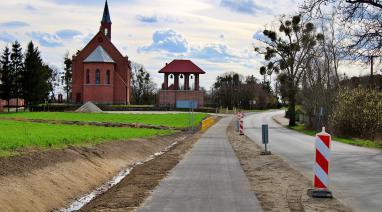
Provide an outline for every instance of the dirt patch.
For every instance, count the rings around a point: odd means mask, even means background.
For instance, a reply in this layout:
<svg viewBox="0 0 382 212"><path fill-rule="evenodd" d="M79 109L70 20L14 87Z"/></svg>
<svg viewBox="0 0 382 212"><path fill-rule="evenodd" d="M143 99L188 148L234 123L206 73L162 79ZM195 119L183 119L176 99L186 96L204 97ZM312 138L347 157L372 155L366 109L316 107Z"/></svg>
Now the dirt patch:
<svg viewBox="0 0 382 212"><path fill-rule="evenodd" d="M188 130L187 128L175 127L161 126L149 125L138 123L119 123L101 122L97 122L77 121L55 120L37 119L31 119L21 118L17 117L19 118L0 118L0 120L23 121L22 122L44 123L55 124L76 125L83 126L90 126L111 127L115 127L136 128L156 129L163 130L175 130L184 131Z"/></svg>
<svg viewBox="0 0 382 212"><path fill-rule="evenodd" d="M179 143L166 153L146 163L136 167L125 179L105 193L99 196L83 207L80 211L135 211L146 198L150 196L151 192L158 186L160 181L165 178L168 174L192 147L195 142L197 141L201 134L202 133L198 133L188 138Z"/></svg>
<svg viewBox="0 0 382 212"><path fill-rule="evenodd" d="M155 153L161 151L176 141L181 142L191 135L183 133L179 133L174 135L145 139L136 139L132 140L106 143L91 147L72 147L61 150L54 150L30 152L24 154L20 156L5 158L0 158L0 199L1 211L48 211L68 206L74 199L79 197L94 189L103 183L109 180L121 170L134 164L135 162L144 160Z"/></svg>
<svg viewBox="0 0 382 212"><path fill-rule="evenodd" d="M256 195L264 211L352 211L335 198L331 199L320 199L312 198L307 195L307 190L312 187L311 181L294 169L285 161L277 155L261 156L261 147L247 137L238 135L235 131L234 122L232 122L228 129L227 133L231 144L239 160L246 175L250 182L251 188Z"/></svg>

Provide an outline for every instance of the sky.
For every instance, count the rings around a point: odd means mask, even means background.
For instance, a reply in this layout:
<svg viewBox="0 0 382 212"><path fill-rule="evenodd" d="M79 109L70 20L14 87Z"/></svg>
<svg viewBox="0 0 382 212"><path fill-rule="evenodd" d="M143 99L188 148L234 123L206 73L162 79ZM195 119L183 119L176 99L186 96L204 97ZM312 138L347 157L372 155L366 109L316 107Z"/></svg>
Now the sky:
<svg viewBox="0 0 382 212"><path fill-rule="evenodd" d="M253 75L261 80L259 69L263 62L262 58L253 51L253 46L256 41L256 36L268 25L274 23L281 14L295 14L298 9L298 0L152 0L108 0L112 23L112 41L122 54L128 56L131 61L142 64L151 74L158 87L163 81L163 76L157 72L166 64L175 59L190 59L207 72L200 79L201 85L207 89L211 87L217 76L226 72L234 71L244 75ZM74 54L77 50L81 50L94 35L99 31L105 0L14 0L10 1L0 0L1 13L0 18L0 50L17 39L25 49L27 44L31 39L38 47L45 62L60 69L63 69L63 58L65 53ZM342 69L350 75L360 75L360 70L346 67Z"/></svg>

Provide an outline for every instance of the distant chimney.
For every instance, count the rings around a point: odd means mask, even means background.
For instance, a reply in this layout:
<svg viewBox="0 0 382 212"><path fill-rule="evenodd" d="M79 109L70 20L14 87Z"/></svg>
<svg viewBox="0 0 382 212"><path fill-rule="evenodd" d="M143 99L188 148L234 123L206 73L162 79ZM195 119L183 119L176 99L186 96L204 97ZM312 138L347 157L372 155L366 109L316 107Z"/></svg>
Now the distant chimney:
<svg viewBox="0 0 382 212"><path fill-rule="evenodd" d="M169 63L166 63L166 67L168 64Z"/></svg>

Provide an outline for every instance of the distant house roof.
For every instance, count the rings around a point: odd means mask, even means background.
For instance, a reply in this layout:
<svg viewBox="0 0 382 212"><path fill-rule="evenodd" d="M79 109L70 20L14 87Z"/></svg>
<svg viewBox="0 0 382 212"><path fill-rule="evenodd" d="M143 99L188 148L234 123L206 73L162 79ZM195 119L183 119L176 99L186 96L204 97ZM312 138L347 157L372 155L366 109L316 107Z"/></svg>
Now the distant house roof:
<svg viewBox="0 0 382 212"><path fill-rule="evenodd" d="M104 49L103 47L99 45L84 61L85 63L98 62L111 63L115 63L115 62L110 56Z"/></svg>
<svg viewBox="0 0 382 212"><path fill-rule="evenodd" d="M159 73L180 73L199 74L205 74L205 72L191 61L192 60L173 60L172 62L168 64L159 71Z"/></svg>

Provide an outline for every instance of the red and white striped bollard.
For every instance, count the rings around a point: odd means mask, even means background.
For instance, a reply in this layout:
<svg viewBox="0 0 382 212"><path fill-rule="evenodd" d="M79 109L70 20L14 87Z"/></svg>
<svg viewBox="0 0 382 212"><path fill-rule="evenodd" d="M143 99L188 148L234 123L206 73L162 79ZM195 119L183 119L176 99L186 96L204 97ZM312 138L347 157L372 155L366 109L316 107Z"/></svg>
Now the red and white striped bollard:
<svg viewBox="0 0 382 212"><path fill-rule="evenodd" d="M243 121L244 115L245 114L241 113L240 120L240 135L244 135L244 126Z"/></svg>
<svg viewBox="0 0 382 212"><path fill-rule="evenodd" d="M324 126L321 133L316 134L315 145L316 152L315 153L314 177L314 188L312 191L312 197L330 198L333 196L329 189L329 166L331 155L331 135L325 132L325 128Z"/></svg>

